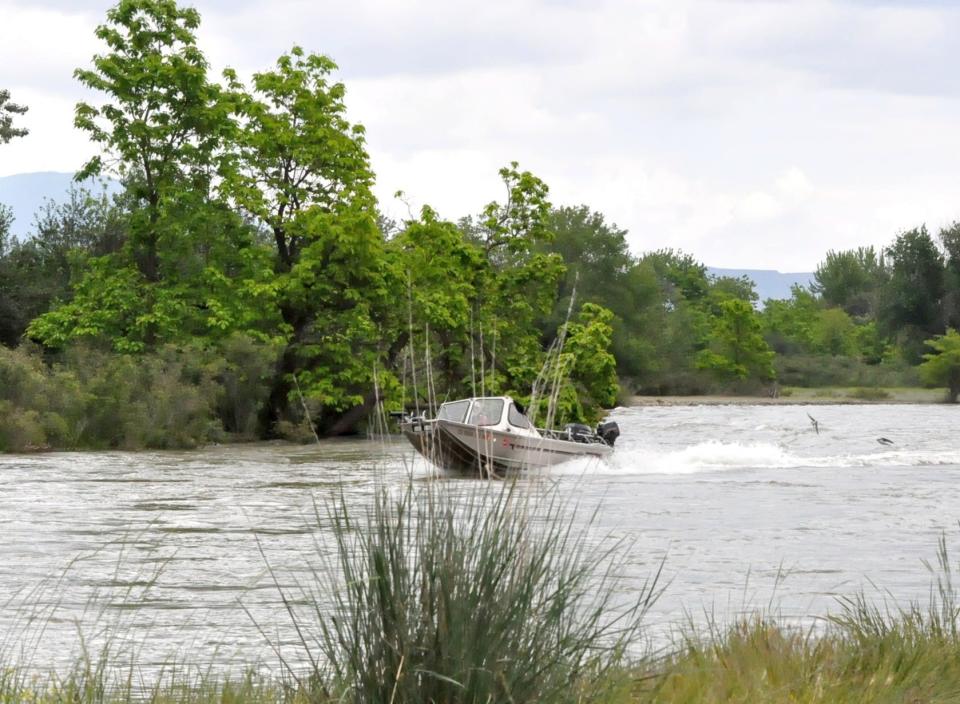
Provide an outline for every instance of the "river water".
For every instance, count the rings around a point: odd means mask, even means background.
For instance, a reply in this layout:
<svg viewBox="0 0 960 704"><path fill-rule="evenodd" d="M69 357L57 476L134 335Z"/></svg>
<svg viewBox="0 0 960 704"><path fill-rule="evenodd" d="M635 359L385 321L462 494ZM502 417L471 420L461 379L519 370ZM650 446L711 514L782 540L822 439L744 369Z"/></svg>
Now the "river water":
<svg viewBox="0 0 960 704"><path fill-rule="evenodd" d="M187 452L69 453L0 456L0 645L5 657L37 666L69 664L83 643L95 652L110 634L146 668L178 658L194 663L276 663L275 645L290 649L296 640L274 580L289 590L313 582L312 572L328 563L330 529L325 507L337 494L362 511L378 482L399 488L409 481L439 481L462 490L467 479L435 477L403 442L353 439L306 446L274 444L216 447ZM960 548L960 408L935 405L639 407L614 411L623 433L611 460L568 464L551 470L548 481L586 510L599 506L593 532L626 539L621 588L628 596L664 562L666 590L648 617L655 628L708 613L723 620L752 609L774 608L786 619L804 622L837 610L836 597L864 590L871 599L926 600L931 581L922 560L934 561L939 535Z"/></svg>

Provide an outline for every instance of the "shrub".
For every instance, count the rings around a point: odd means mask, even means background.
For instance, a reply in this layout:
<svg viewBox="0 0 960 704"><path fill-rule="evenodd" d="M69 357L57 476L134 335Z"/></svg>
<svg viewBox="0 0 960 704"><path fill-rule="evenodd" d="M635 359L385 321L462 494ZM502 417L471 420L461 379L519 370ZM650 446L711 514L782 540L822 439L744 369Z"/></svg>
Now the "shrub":
<svg viewBox="0 0 960 704"><path fill-rule="evenodd" d="M45 363L39 350L28 345L15 350L0 348L0 452L45 448L172 448L191 447L228 437L251 438L255 431L257 409L267 396L276 349L239 336L226 340L222 349L207 350L193 345L167 345L151 353L133 356L77 345L54 359L52 366Z"/></svg>
<svg viewBox="0 0 960 704"><path fill-rule="evenodd" d="M549 495L538 505L513 485L474 485L466 496L455 496L451 487L415 486L412 481L396 499L380 488L365 520L350 515L343 500L331 509L339 569L316 570L319 593L306 596L308 603L319 604L325 594L334 594L332 613L316 607L322 663L317 660L310 688L321 701L328 696L351 702L558 702L591 701L610 683L610 670L626 660L626 647L637 637L643 615L657 594L655 577L631 604L615 604L610 563L619 553L615 546L598 550L573 524L565 505Z"/></svg>

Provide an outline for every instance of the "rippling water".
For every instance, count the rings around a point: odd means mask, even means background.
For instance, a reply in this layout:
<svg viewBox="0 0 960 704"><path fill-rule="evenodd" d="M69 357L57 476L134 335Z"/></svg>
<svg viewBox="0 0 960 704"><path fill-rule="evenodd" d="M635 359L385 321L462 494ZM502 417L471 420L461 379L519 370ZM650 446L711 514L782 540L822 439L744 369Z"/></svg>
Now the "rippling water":
<svg viewBox="0 0 960 704"><path fill-rule="evenodd" d="M162 663L177 654L193 662L276 662L270 643L290 646L295 639L273 579L290 589L312 581L311 569L323 569L329 531L323 506L342 489L349 503L365 507L377 480L401 486L410 474L426 482L429 471L402 442L347 440L306 447L272 444L219 447L190 452L58 453L0 458L0 645L18 658L44 664L69 662L77 652L79 632L95 646L106 633L121 633L137 646L141 664ZM560 489L587 508L599 505L598 530L630 540L624 591L636 589L666 555L667 590L650 616L660 625L708 610L722 616L774 603L786 617L806 620L835 608L835 597L877 585L898 600L926 598L931 580L921 561L933 558L940 533L960 546L960 442L956 433L960 407L880 406L727 406L630 408L615 412L624 434L608 462L572 463L550 471ZM807 412L819 422L816 433Z"/></svg>

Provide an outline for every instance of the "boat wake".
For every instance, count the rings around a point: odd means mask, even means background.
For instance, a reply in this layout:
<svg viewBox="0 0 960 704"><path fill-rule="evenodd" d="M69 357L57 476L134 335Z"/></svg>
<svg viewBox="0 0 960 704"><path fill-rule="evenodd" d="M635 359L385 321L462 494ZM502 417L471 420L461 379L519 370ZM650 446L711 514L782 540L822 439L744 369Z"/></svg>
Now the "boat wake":
<svg viewBox="0 0 960 704"><path fill-rule="evenodd" d="M802 456L776 444L727 442L711 440L680 449L664 450L650 448L620 447L608 459L600 461L577 460L551 469L549 473L568 475L593 474L632 475L643 474L673 474L680 475L710 472L760 469L891 467L933 466L960 465L960 450L886 450L856 454L818 455Z"/></svg>

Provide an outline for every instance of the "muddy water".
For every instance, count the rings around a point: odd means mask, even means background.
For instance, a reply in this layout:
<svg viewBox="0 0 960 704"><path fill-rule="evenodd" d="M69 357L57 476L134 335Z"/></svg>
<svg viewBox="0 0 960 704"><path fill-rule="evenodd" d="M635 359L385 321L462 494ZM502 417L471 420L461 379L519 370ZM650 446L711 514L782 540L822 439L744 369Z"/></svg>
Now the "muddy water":
<svg viewBox="0 0 960 704"><path fill-rule="evenodd" d="M293 594L315 583L315 571L325 572L331 555L326 505L341 494L348 504L362 511L378 481L399 488L409 481L439 481L461 492L468 483L459 478L430 479L430 470L401 442L347 440L306 447L272 444L207 448L193 452L71 453L0 457L0 643L9 658L40 664L71 662L83 638L96 651L110 634L117 648L148 667L177 657L195 664L277 663L276 646L295 659L296 639L276 584ZM570 464L551 471L548 480L586 509L600 504L596 532L626 538L631 546L623 565L625 595L637 589L665 556L669 586L649 617L660 626L705 609L722 617L773 603L786 617L806 621L835 609L835 597L864 588L877 599L872 582L897 599L926 599L931 579L921 560L932 560L941 531L960 548L960 440L957 433L960 409L938 406L728 406L619 409L615 415L624 431L612 460ZM807 417L808 411L818 422L819 434Z"/></svg>

